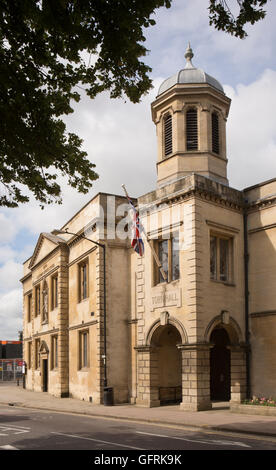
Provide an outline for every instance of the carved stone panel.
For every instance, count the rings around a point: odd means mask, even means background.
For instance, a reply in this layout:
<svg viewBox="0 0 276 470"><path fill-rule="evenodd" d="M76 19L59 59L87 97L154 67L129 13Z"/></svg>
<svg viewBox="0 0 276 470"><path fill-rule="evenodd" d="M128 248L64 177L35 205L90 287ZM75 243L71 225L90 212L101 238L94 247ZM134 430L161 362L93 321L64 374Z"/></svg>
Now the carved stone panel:
<svg viewBox="0 0 276 470"><path fill-rule="evenodd" d="M151 310L158 308L168 307L172 306L181 307L182 303L181 295L181 291L180 287L175 289L171 289L169 290L163 289L159 291L155 291L152 295L151 300Z"/></svg>

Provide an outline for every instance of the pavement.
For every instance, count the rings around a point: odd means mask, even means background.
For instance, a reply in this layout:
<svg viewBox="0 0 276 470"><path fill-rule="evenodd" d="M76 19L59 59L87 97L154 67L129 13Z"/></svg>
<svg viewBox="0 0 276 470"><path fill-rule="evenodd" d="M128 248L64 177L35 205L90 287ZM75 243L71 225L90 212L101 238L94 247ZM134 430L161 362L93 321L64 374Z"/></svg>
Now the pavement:
<svg viewBox="0 0 276 470"><path fill-rule="evenodd" d="M57 398L47 393L30 391L22 388L22 384L0 382L0 404L56 412L70 413L84 415L99 418L110 418L114 419L147 423L182 428L190 428L194 430L217 431L251 435L276 437L276 416L265 416L246 414L241 414L230 410L229 403L213 403L212 410L196 412L185 411L180 409L179 405L175 405L163 406L155 408L146 408L130 404L126 404L109 406L99 405L73 398Z"/></svg>

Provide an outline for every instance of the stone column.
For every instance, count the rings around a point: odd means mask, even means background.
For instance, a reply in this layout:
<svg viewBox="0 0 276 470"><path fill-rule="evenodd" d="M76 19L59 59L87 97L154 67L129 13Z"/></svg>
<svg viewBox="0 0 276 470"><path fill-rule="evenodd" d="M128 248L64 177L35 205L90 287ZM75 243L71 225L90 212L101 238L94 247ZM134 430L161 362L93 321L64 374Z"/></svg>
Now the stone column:
<svg viewBox="0 0 276 470"><path fill-rule="evenodd" d="M129 336L130 340L129 349L129 378L130 400L130 404L135 404L137 397L137 352L135 351L137 334L137 325L138 319L133 319L127 322L130 329Z"/></svg>
<svg viewBox="0 0 276 470"><path fill-rule="evenodd" d="M210 345L206 344L189 344L185 345L178 345L178 347L182 353L182 402L180 405L181 410L194 411L199 411L211 409L212 407L210 399Z"/></svg>
<svg viewBox="0 0 276 470"><path fill-rule="evenodd" d="M98 321L96 327L97 347L97 351L95 359L96 364L96 389L93 395L93 402L103 404L104 396L104 347L104 312L103 308L104 292L104 280L103 257L103 249L98 247L95 253L95 277L96 275L95 283L96 303L95 316ZM108 256L107 252L108 246L106 243L106 291L109 292L108 285L108 262L107 264ZM105 302L107 302L106 309L108 314L108 297ZM106 337L108 342L108 330L106 330ZM102 239L97 241L102 242ZM107 369L107 376L108 374L108 367Z"/></svg>
<svg viewBox="0 0 276 470"><path fill-rule="evenodd" d="M210 107L207 102L202 102L201 106L199 106L198 119L198 133L199 137L198 142L198 149L202 152L210 152L211 148L211 136L210 111Z"/></svg>
<svg viewBox="0 0 276 470"><path fill-rule="evenodd" d="M174 103L173 110L173 153L181 153L185 152L186 148L186 138L185 140L186 134L185 121L183 111L183 104L182 100L178 100Z"/></svg>
<svg viewBox="0 0 276 470"><path fill-rule="evenodd" d="M230 346L231 354L231 403L241 403L246 397L246 348L242 344L237 346Z"/></svg>
<svg viewBox="0 0 276 470"><path fill-rule="evenodd" d="M68 257L69 253L67 247L62 247L60 257L60 265L58 273L58 325L59 329L58 340L58 360L59 364L58 369L59 379L60 397L69 397L69 320L69 304L68 293L69 295L68 286L69 279L68 264Z"/></svg>
<svg viewBox="0 0 276 470"><path fill-rule="evenodd" d="M158 379L158 366L157 349L149 346L139 346L135 348L138 354L137 363L137 395L136 404L142 406L149 407L153 407L160 406L159 396Z"/></svg>

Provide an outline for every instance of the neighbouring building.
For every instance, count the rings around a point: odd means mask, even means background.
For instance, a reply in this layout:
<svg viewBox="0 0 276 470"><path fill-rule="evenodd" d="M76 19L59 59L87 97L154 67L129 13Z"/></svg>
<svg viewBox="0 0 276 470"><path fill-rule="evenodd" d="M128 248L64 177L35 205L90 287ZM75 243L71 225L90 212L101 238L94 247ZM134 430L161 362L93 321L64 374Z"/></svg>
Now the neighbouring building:
<svg viewBox="0 0 276 470"><path fill-rule="evenodd" d="M0 341L0 359L18 359L22 358L22 341Z"/></svg>
<svg viewBox="0 0 276 470"><path fill-rule="evenodd" d="M276 178L240 191L229 186L227 175L226 124L231 101L218 81L192 64L193 51L187 47L185 68L163 82L152 106L152 118L156 127L158 144L157 167L157 185L153 191L134 200L147 234L144 254L140 257L131 246L126 216L128 201L123 195L97 194L59 230L41 234L31 257L24 264L23 288L24 296L24 358L27 364L26 387L31 390L48 392L59 397L71 396L96 403L103 403L105 385L113 389L115 403L128 402L143 406L158 406L163 403L178 402L183 410L208 410L213 400L239 402L249 395L276 396ZM158 255L167 277L165 282L157 265L154 254ZM90 242L87 238L99 242L100 246Z"/></svg>
<svg viewBox="0 0 276 470"><path fill-rule="evenodd" d="M5 381L14 381L21 378L22 370L22 353L23 355L22 341L6 340L0 340L0 382Z"/></svg>

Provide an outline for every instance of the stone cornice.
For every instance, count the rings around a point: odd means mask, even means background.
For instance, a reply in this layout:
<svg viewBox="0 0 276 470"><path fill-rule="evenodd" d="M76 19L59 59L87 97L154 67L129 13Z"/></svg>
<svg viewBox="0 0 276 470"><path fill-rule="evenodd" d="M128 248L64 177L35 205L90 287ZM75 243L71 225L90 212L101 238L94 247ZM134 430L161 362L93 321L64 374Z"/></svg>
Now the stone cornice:
<svg viewBox="0 0 276 470"><path fill-rule="evenodd" d="M213 203L219 204L232 209L241 211L245 205L243 194L241 191L234 189L198 174L193 174L179 179L143 196L138 199L140 214L151 211L153 207L158 207L164 204L172 204L178 202L180 202L192 197L197 197Z"/></svg>
<svg viewBox="0 0 276 470"><path fill-rule="evenodd" d="M57 333L60 331L59 328L52 328L52 329L45 331L41 331L33 334L32 336L33 338L37 338L41 336Z"/></svg>
<svg viewBox="0 0 276 470"><path fill-rule="evenodd" d="M68 328L69 332L70 331L78 329L86 328L90 326L94 325L98 323L98 320L96 319L94 320L92 320L92 321L79 324L70 326Z"/></svg>
<svg viewBox="0 0 276 470"><path fill-rule="evenodd" d="M224 103L224 105L229 107L231 100L223 93L217 90L213 87L206 83L202 83L198 84L176 84L164 92L157 96L155 100L151 103L152 119L156 123L158 119L157 115L158 111L166 106L167 103L171 103L172 100L176 100L180 98L184 95L189 96L189 98L201 96L212 96L214 99Z"/></svg>
<svg viewBox="0 0 276 470"><path fill-rule="evenodd" d="M32 272L29 273L25 275L20 279L19 278L19 282L23 283L24 282L30 277L32 277Z"/></svg>
<svg viewBox="0 0 276 470"><path fill-rule="evenodd" d="M66 246L66 241L61 238L51 233L42 232L40 235L33 253L32 257L30 258L29 269L32 269L42 261L41 259L36 265L36 258L38 254L43 243L44 239L51 241L53 245L56 245L56 247L49 251L47 254L43 259L47 259L45 258L59 247Z"/></svg>
<svg viewBox="0 0 276 470"><path fill-rule="evenodd" d="M137 345L139 346L135 346L134 349L138 352L144 353L148 353L152 351L153 349L153 347L148 345Z"/></svg>
<svg viewBox="0 0 276 470"><path fill-rule="evenodd" d="M248 233L248 234L252 234L258 232L271 229L276 228L276 223L271 224L267 225L254 228L249 230Z"/></svg>
<svg viewBox="0 0 276 470"><path fill-rule="evenodd" d="M223 158L219 155L211 151L208 151L193 150L189 151L182 151L174 152L170 155L166 156L161 160L156 163L157 167L167 161L175 157L184 157L182 158L191 157L213 157L219 160L224 162L228 162L228 158Z"/></svg>
<svg viewBox="0 0 276 470"><path fill-rule="evenodd" d="M97 248L97 247L95 244L93 247L83 253L75 259L71 261L68 263L68 267L70 267L75 264L79 262L89 255L90 253L94 252Z"/></svg>
<svg viewBox="0 0 276 470"><path fill-rule="evenodd" d="M230 226L206 219L206 224L211 227L216 229L223 230L229 232L239 233L240 231L240 229L236 227Z"/></svg>
<svg viewBox="0 0 276 470"><path fill-rule="evenodd" d="M256 312L250 313L250 317L252 318L263 317L272 316L276 315L276 310L270 310L266 311Z"/></svg>
<svg viewBox="0 0 276 470"><path fill-rule="evenodd" d="M272 207L276 205L276 196L271 197L262 199L261 199L248 203L246 206L249 213L254 211L267 208Z"/></svg>
<svg viewBox="0 0 276 470"><path fill-rule="evenodd" d="M193 351L204 350L202 349L210 350L208 349L212 348L212 344L207 342L199 342L195 343L179 344L176 345L179 350Z"/></svg>

